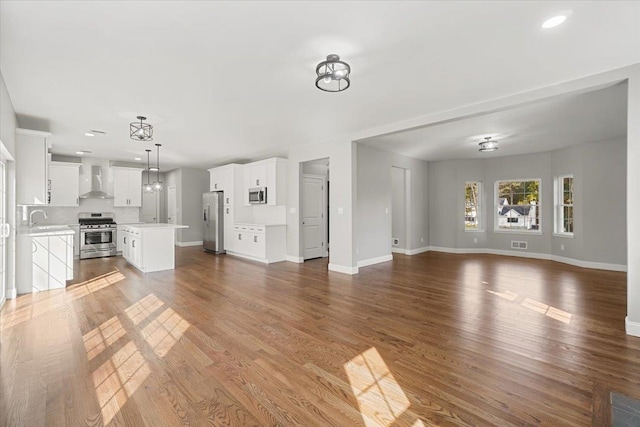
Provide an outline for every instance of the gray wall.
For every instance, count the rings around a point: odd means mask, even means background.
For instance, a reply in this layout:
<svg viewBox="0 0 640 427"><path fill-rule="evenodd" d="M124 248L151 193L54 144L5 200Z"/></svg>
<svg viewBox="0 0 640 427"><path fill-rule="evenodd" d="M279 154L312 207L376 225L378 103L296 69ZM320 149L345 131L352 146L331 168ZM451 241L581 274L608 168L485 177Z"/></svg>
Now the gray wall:
<svg viewBox="0 0 640 427"><path fill-rule="evenodd" d="M397 167L392 167L391 185L392 199L391 215L392 217L392 239L398 239L398 244L394 245L392 244L393 248L402 249L406 249L406 209L405 170Z"/></svg>
<svg viewBox="0 0 640 427"><path fill-rule="evenodd" d="M181 203L182 220L181 224L189 226L188 230L183 228L180 242L187 242L202 241L203 233L202 208L202 197L203 193L208 192L210 184L209 176L209 172L205 170L186 168L182 168Z"/></svg>
<svg viewBox="0 0 640 427"><path fill-rule="evenodd" d="M15 157L15 130L17 126L16 114L10 97L5 84L2 74L0 72L0 139L12 156Z"/></svg>
<svg viewBox="0 0 640 427"><path fill-rule="evenodd" d="M430 246L456 249L487 248L497 250L510 250L510 240L525 240L529 245L527 252L549 254L585 261L626 265L626 140L582 144L556 151L527 155L476 160L454 160L429 163L429 183L430 199L429 210ZM499 233L493 231L494 181L521 178L541 178L541 211L542 235ZM553 236L553 177L573 173L575 186L574 229L574 238L559 237ZM483 185L482 202L484 206L484 230L480 232L464 232L464 181L481 181Z"/></svg>
<svg viewBox="0 0 640 427"><path fill-rule="evenodd" d="M406 224L408 231L407 249L415 249L428 246L429 237L428 220L429 191L427 187L429 166L427 162L376 149L362 144L358 144L357 151L357 207L356 211L357 243L357 260L362 261L389 255L391 254L392 225L391 220L392 198L392 167L399 167L409 171L409 194L410 204L409 209L411 221Z"/></svg>

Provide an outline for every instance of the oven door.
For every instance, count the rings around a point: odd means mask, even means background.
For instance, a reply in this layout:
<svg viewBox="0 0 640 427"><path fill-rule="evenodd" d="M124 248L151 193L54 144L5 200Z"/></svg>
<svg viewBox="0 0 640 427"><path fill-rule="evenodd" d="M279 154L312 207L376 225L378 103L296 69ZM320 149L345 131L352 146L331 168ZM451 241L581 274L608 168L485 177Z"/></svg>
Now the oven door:
<svg viewBox="0 0 640 427"><path fill-rule="evenodd" d="M80 252L101 252L115 250L116 248L116 234L114 229L92 229L88 230L81 230Z"/></svg>

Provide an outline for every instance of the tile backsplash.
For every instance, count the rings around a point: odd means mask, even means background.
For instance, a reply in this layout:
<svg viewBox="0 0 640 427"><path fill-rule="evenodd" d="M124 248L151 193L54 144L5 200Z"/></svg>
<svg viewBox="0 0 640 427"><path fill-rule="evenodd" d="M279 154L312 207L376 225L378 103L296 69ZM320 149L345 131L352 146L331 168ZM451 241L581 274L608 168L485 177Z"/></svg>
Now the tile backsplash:
<svg viewBox="0 0 640 427"><path fill-rule="evenodd" d="M81 199L78 207L62 207L32 206L24 207L26 210L26 216L22 215L21 209L19 206L18 218L22 220L20 225L26 225L28 222L28 216L31 211L38 209L44 210L47 214L48 219L44 219L41 214L34 214L34 220L41 225L53 225L74 224L78 224L78 214L82 212L114 212L116 223L131 223L140 221L140 208L122 207L113 207L113 199Z"/></svg>

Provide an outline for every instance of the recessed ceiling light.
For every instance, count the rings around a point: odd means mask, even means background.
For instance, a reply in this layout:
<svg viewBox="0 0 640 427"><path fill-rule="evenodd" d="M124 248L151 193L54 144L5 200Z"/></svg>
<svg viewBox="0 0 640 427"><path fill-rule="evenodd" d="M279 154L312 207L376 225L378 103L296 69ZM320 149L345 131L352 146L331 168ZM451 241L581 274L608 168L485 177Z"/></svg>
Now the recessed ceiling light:
<svg viewBox="0 0 640 427"><path fill-rule="evenodd" d="M81 151L76 151L76 154L80 155L89 154L91 153L91 151L83 150Z"/></svg>
<svg viewBox="0 0 640 427"><path fill-rule="evenodd" d="M141 158L137 157L135 157L134 160L137 161L141 161Z"/></svg>
<svg viewBox="0 0 640 427"><path fill-rule="evenodd" d="M84 134L86 135L84 136L90 137L94 137L95 135L94 133L88 132Z"/></svg>
<svg viewBox="0 0 640 427"><path fill-rule="evenodd" d="M572 11L568 10L569 11L561 11L556 15L544 21L542 25L542 29L548 29L553 28L560 25L565 22L567 18L571 16Z"/></svg>

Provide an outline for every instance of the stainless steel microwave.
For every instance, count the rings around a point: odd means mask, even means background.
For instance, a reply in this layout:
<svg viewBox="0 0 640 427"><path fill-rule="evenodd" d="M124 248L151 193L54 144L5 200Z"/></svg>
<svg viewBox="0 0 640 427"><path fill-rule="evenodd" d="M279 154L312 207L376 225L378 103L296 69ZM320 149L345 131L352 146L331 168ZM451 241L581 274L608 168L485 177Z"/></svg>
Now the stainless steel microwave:
<svg viewBox="0 0 640 427"><path fill-rule="evenodd" d="M267 204L267 187L258 187L249 189L249 204Z"/></svg>

